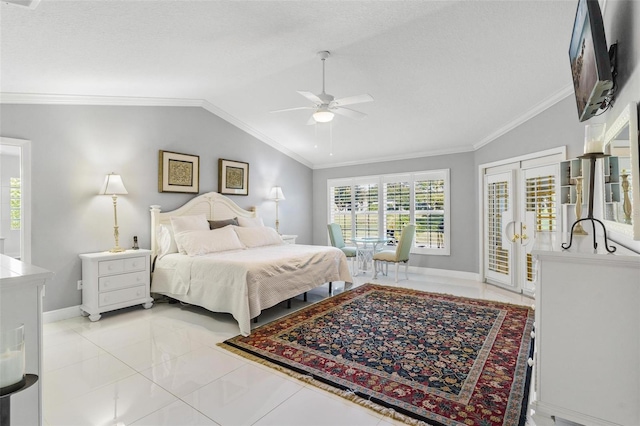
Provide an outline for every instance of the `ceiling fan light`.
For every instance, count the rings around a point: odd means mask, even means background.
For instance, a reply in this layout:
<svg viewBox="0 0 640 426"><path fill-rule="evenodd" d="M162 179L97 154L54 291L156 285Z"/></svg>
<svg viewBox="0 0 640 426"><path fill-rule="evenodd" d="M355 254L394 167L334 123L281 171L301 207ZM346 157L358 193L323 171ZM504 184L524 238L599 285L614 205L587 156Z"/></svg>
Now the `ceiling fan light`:
<svg viewBox="0 0 640 426"><path fill-rule="evenodd" d="M324 123L332 121L334 117L334 113L331 112L327 110L317 110L313 115L313 117L315 121L320 123Z"/></svg>

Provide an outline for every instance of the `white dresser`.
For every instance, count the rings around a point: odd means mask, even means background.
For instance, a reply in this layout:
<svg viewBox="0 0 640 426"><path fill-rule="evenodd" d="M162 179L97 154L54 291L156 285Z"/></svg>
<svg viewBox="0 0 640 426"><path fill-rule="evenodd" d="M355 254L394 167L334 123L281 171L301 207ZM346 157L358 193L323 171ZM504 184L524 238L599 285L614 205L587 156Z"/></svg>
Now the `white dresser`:
<svg viewBox="0 0 640 426"><path fill-rule="evenodd" d="M531 404L535 412L533 418L537 426L554 424L552 415L585 425L640 425L640 256L614 243L617 248L616 254L606 254L602 238L598 238L598 252L594 253L592 235L575 237L570 250L562 250L559 239L551 234L538 234L532 254L537 259L536 302L535 320L536 348L534 365L535 375L535 393Z"/></svg>
<svg viewBox="0 0 640 426"><path fill-rule="evenodd" d="M43 424L42 409L42 300L45 281L53 276L52 272L20 261L5 255L0 254L0 325L2 330L7 331L24 324L25 352L25 373L38 375L39 379L34 385L25 390L11 396L11 426L31 426Z"/></svg>
<svg viewBox="0 0 640 426"><path fill-rule="evenodd" d="M153 300L150 296L150 250L142 249L138 250L129 250L119 253L101 252L97 253L81 254L82 264L82 303L81 310L88 314L91 321L96 321L100 319L101 313L140 304L146 309L151 308Z"/></svg>

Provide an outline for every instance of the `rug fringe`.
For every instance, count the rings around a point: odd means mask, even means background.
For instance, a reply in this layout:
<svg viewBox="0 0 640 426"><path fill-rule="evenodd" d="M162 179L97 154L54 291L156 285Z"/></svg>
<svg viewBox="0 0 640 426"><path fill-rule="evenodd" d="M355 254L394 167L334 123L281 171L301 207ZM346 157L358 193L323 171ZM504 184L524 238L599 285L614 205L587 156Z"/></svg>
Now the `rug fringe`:
<svg viewBox="0 0 640 426"><path fill-rule="evenodd" d="M251 354L229 345L224 342L219 342L217 346L254 362L261 364L319 388L332 393L371 410L375 412L399 421L411 426L433 426L428 423L413 418L359 396L352 390L342 390L329 385L317 380L310 375L298 373L287 368Z"/></svg>

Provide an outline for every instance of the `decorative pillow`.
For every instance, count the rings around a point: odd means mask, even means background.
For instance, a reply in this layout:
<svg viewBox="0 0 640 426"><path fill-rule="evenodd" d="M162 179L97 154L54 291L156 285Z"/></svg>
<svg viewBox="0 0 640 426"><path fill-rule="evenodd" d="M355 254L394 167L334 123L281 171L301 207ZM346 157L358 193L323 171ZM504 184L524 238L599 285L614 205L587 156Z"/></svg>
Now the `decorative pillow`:
<svg viewBox="0 0 640 426"><path fill-rule="evenodd" d="M185 231L176 234L176 240L178 244L182 246L188 256L195 256L230 250L243 249L245 248L231 226L226 227L212 230L201 230Z"/></svg>
<svg viewBox="0 0 640 426"><path fill-rule="evenodd" d="M156 235L158 251L158 257L162 257L167 254L174 253L178 253L178 250L175 239L173 235L173 228L169 225L159 225L157 229L157 235Z"/></svg>
<svg viewBox="0 0 640 426"><path fill-rule="evenodd" d="M285 244L279 234L272 228L263 226L261 227L244 227L232 227L238 236L241 243L250 248L271 245Z"/></svg>
<svg viewBox="0 0 640 426"><path fill-rule="evenodd" d="M210 230L209 225L205 213L197 215L179 216L170 218L173 229L174 235L175 236L182 232L196 230ZM184 255L186 253L179 240L176 237L177 250Z"/></svg>
<svg viewBox="0 0 640 426"><path fill-rule="evenodd" d="M249 218L242 217L238 217L237 219L240 227L263 227L264 225L263 221L261 217Z"/></svg>
<svg viewBox="0 0 640 426"><path fill-rule="evenodd" d="M239 226L238 220L237 216L236 218L223 220L208 220L210 229L215 229L222 228L226 226L231 225Z"/></svg>

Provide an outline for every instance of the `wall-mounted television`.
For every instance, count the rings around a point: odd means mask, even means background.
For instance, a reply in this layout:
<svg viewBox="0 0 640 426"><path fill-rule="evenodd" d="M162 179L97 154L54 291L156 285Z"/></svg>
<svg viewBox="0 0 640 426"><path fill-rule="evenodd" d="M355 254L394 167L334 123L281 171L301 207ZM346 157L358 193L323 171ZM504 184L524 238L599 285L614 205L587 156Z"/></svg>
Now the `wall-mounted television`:
<svg viewBox="0 0 640 426"><path fill-rule="evenodd" d="M597 0L579 0L574 23L569 53L574 89L579 118L581 122L587 120L597 114L598 110L604 106L602 102L608 102L614 84L601 11Z"/></svg>

